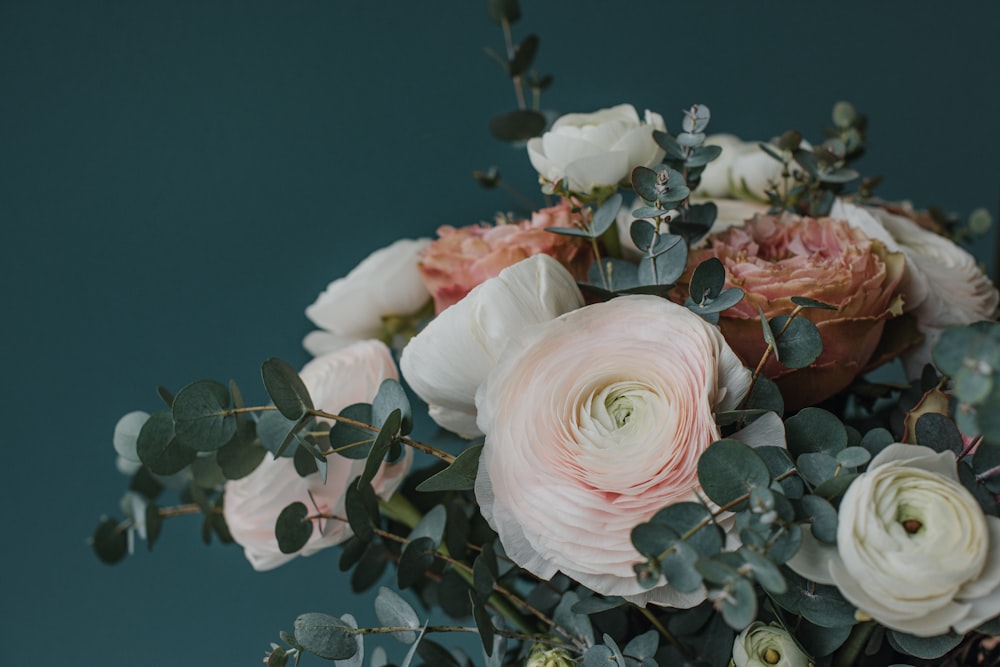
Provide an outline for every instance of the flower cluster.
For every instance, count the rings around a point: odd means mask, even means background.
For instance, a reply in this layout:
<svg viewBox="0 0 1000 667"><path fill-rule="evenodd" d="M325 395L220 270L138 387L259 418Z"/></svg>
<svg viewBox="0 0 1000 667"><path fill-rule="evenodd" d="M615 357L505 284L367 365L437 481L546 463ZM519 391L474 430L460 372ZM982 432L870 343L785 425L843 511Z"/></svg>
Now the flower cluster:
<svg viewBox="0 0 1000 667"><path fill-rule="evenodd" d="M998 292L973 259L929 216L848 187L859 176L850 166L864 139L859 115L841 103L827 140L812 145L793 132L763 145L705 132L712 115L703 104L685 110L677 134L668 133L662 116L627 105L560 117L525 146L545 193L559 200L522 216L498 215L495 224L438 227L436 239L401 240L374 253L323 291L305 314L318 327L303 342L315 358L298 371L274 358L261 366L270 405L246 406L237 387L201 380L165 397L166 410L126 414L113 435L119 470L133 478L120 521L102 520L93 538L98 556L111 563L125 556L135 535L153 544L164 516L203 511L207 534L240 544L252 568L264 571L336 545L357 589L372 586L391 561L399 588L411 588L423 604L475 623L489 665L563 666L572 664L788 666L904 663L913 656L952 665L987 650L983 638L1000 632L1000 421ZM359 629L353 615L302 614L264 660L278 666L307 654L361 666L365 635L383 631L410 645L406 666L417 651L467 665L424 636L451 628L428 625L404 597L384 586L374 602L381 627ZM158 507L156 497L167 484L196 500L182 510ZM418 435L424 415L451 435L432 445ZM540 114L525 110L500 122L536 123ZM894 365L897 377L885 382L868 371ZM622 207L624 187L638 199Z"/></svg>

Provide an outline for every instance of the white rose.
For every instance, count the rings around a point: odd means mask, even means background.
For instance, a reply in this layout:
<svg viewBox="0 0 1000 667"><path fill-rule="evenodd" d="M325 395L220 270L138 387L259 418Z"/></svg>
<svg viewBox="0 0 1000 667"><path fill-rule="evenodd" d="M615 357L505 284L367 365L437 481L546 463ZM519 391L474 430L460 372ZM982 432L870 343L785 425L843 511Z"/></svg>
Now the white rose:
<svg viewBox="0 0 1000 667"><path fill-rule="evenodd" d="M766 625L761 622L754 622L740 633L734 640L731 667L812 667L809 658L798 646L786 630L779 625Z"/></svg>
<svg viewBox="0 0 1000 667"><path fill-rule="evenodd" d="M873 459L867 471L854 480L841 500L836 546L824 544L808 536L788 566L800 574L821 584L835 584L847 600L885 627L922 637L941 635L952 629L962 635L1000 613L1000 518L985 515L974 497L959 482L953 452L937 453L926 447L898 443L888 446Z"/></svg>
<svg viewBox="0 0 1000 667"><path fill-rule="evenodd" d="M333 281L306 310L307 317L322 330L309 333L303 341L304 347L316 357L359 340L382 337L383 317L393 315L411 315L425 305L430 298L417 267L417 254L430 243L429 239L403 239L374 252L343 278Z"/></svg>
<svg viewBox="0 0 1000 667"><path fill-rule="evenodd" d="M366 462L331 454L329 458L326 484L317 472L302 478L295 469L293 459L285 457L273 458L269 456L247 477L226 482L223 514L234 540L244 548L245 556L255 570L273 569L300 555L307 556L346 540L352 533L347 523L331 519L318 521L311 536L303 549L293 555L280 552L274 533L277 517L283 509L294 502L303 502L312 511L345 517L344 498L348 485L362 473ZM384 379L397 379L397 373L390 351L379 340L360 341L315 359L304 366L300 373L316 408L335 414L352 403L371 402ZM375 493L383 499L389 498L408 472L413 458L412 448L405 448L404 456L392 464L383 464L372 483Z"/></svg>
<svg viewBox="0 0 1000 667"><path fill-rule="evenodd" d="M916 316L919 329L925 337L921 344L902 355L908 378L918 377L924 365L931 361L931 350L945 328L991 319L996 316L1000 295L988 277L981 271L975 258L950 240L922 227L906 216L895 214L878 207L862 207L838 200L831 211L831 216L842 218L872 237L883 241L890 250L904 252L907 270L901 285L905 310Z"/></svg>
<svg viewBox="0 0 1000 667"><path fill-rule="evenodd" d="M506 268L499 275L480 284L461 300L438 315L404 348L400 362L402 374L414 392L430 406L430 415L441 427L469 438L482 435L476 424L475 394L511 336L528 326L549 320L583 305L583 298L571 274L549 255L539 254Z"/></svg>
<svg viewBox="0 0 1000 667"><path fill-rule="evenodd" d="M638 166L652 167L661 161L665 153L651 137L654 130L666 131L661 115L646 110L644 123L632 105L623 104L591 113L577 113L561 116L543 136L531 139L527 146L530 161L543 179L553 183L563 178L570 191L587 195L597 188L616 186L629 178L632 170Z"/></svg>

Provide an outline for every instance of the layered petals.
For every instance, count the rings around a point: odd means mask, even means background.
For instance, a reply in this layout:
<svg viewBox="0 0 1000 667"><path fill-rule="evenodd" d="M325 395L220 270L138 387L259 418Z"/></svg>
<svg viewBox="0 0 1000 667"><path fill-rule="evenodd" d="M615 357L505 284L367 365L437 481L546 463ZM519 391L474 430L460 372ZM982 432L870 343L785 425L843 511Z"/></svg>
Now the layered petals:
<svg viewBox="0 0 1000 667"><path fill-rule="evenodd" d="M509 267L472 290L466 297L437 316L404 348L400 362L402 374L415 393L431 406L430 415L441 427L469 438L482 435L476 424L475 394L479 386L486 378L509 339L524 328L546 321L583 306L583 298L572 275L559 263L547 255L537 255Z"/></svg>
<svg viewBox="0 0 1000 667"><path fill-rule="evenodd" d="M665 131L663 120L659 114L647 111L642 122L633 105L623 104L591 113L579 113L567 114L557 119L548 132L529 141L527 147L530 160L542 180L552 183L562 180L571 192L587 195L597 189L613 187L626 180L636 166L652 167L663 159L664 152L652 139L653 130Z"/></svg>
<svg viewBox="0 0 1000 667"><path fill-rule="evenodd" d="M632 528L669 504L696 497L698 456L720 435L713 414L723 406L737 404L748 389L750 376L716 329L686 309L654 296L628 296L582 308L520 333L508 345L476 397L479 427L486 435L475 491L484 517L498 533L505 552L514 562L546 580L559 570L600 594L629 596L631 600L689 607L704 599L704 590L684 595L666 585L647 591L637 582L631 566L641 558L629 539Z"/></svg>

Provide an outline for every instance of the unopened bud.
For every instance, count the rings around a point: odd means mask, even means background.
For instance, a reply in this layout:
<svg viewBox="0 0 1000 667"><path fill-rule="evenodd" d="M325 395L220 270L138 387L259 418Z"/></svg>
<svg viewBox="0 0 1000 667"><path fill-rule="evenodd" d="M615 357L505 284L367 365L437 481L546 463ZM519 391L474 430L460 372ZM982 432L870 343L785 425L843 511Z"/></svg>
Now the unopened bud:
<svg viewBox="0 0 1000 667"><path fill-rule="evenodd" d="M552 648L540 644L536 644L529 654L524 667L576 667L576 662L565 649L557 648Z"/></svg>

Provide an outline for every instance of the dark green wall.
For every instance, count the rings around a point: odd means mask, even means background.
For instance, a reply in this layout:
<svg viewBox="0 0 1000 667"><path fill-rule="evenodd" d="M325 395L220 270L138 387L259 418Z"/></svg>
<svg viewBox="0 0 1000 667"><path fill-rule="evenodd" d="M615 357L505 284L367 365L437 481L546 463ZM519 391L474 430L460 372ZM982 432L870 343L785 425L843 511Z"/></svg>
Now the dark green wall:
<svg viewBox="0 0 1000 667"><path fill-rule="evenodd" d="M171 519L156 550L109 569L92 556L85 541L102 512L114 512L126 481L114 470L111 431L121 413L157 407L156 384L176 388L196 378L235 379L258 401L257 368L269 355L304 363L299 339L310 328L302 311L323 288L370 252L400 236L429 235L439 224L468 225L516 204L503 193L481 191L468 174L492 164L534 196L534 178L525 155L489 138L485 125L491 114L514 105L510 86L481 48L502 43L479 0L394 1L0 1L0 192L4 457L1 663L15 665L246 665L258 662L268 644L301 611L341 612L364 605L349 601L332 551L262 575L253 573L236 548L202 547L196 520ZM849 99L871 116L869 153L862 171L887 176L882 194L964 213L979 205L996 210L1000 192L998 4L983 2L611 2L522 2L526 16L516 33L540 32L539 66L557 78L545 106L562 111L586 111L627 101L659 111L676 127L680 109L698 101L712 106L714 129L762 139L794 126L816 138L834 100Z"/></svg>

